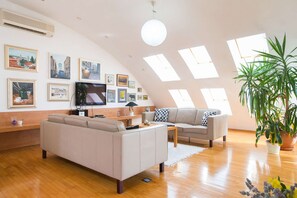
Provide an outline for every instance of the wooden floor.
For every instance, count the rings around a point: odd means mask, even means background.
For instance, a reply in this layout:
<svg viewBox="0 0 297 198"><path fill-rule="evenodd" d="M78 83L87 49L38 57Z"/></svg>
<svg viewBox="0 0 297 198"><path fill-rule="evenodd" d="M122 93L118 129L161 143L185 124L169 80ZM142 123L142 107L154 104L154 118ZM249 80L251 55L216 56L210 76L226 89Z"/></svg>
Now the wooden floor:
<svg viewBox="0 0 297 198"><path fill-rule="evenodd" d="M263 181L272 176L280 176L285 182L289 184L297 181L297 152L281 151L280 155L275 155L267 154L265 144L263 139L258 148L254 148L254 133L233 131L230 131L227 137L227 143L224 145L221 139L214 141L214 148L207 148L207 143L203 144L193 144L198 146L202 146L206 148L204 151L180 162L172 167L165 167L165 172L161 175L157 166L124 181L124 193L120 195L116 194L116 180L93 171L71 162L50 154L46 160L41 158L41 149L37 146L28 147L0 152L0 197L116 197L204 197L202 198L213 197L217 198L226 197L241 197L238 191L246 189L244 183L246 176L259 186L262 186ZM148 177L153 180L149 183L142 182L142 179Z"/></svg>

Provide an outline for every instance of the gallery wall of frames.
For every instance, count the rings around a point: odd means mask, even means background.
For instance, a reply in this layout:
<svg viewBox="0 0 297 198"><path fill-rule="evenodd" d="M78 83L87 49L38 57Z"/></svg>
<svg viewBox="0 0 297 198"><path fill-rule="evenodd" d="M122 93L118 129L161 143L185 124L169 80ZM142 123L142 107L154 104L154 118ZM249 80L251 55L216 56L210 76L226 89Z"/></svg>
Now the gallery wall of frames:
<svg viewBox="0 0 297 198"><path fill-rule="evenodd" d="M135 101L140 106L152 106L153 103L147 93L129 70L98 45L78 33L59 23L32 11L4 2L4 8L12 10L16 8L18 12L22 11L25 15L48 21L55 26L55 35L50 38L24 31L12 28L0 26L0 63L2 63L0 67L0 87L2 95L0 98L0 111L19 111L57 109L72 109L76 108L74 99L75 83L79 81L85 82L104 83L107 85L106 95L107 105L105 106L87 107L91 108L122 107L131 101Z"/></svg>

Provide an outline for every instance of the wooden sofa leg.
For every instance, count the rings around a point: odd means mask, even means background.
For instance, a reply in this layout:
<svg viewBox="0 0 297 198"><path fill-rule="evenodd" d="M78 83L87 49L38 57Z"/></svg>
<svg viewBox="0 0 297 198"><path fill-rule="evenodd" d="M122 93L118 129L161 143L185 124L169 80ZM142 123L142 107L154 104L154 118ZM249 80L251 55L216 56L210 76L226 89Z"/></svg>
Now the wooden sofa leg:
<svg viewBox="0 0 297 198"><path fill-rule="evenodd" d="M160 173L164 172L164 162L159 164L159 169Z"/></svg>
<svg viewBox="0 0 297 198"><path fill-rule="evenodd" d="M209 147L213 147L213 140L209 140Z"/></svg>
<svg viewBox="0 0 297 198"><path fill-rule="evenodd" d="M226 142L226 136L227 135L223 136L223 141Z"/></svg>
<svg viewBox="0 0 297 198"><path fill-rule="evenodd" d="M46 150L42 150L42 157L43 159L47 158L47 151Z"/></svg>
<svg viewBox="0 0 297 198"><path fill-rule="evenodd" d="M117 193L119 194L123 193L123 181L119 180L117 180Z"/></svg>

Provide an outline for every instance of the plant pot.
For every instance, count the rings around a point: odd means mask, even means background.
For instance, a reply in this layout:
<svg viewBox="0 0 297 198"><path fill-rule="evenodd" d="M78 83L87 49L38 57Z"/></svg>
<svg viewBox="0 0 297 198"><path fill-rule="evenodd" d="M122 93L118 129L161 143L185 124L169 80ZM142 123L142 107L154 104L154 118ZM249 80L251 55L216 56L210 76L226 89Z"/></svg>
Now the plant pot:
<svg viewBox="0 0 297 198"><path fill-rule="evenodd" d="M277 144L271 144L269 141L269 140L266 141L268 153L273 154L279 154L280 148L281 147Z"/></svg>
<svg viewBox="0 0 297 198"><path fill-rule="evenodd" d="M297 140L297 136L295 135L296 136L291 136L287 133L285 132L281 132L281 136L283 143L281 147L281 150L290 151L292 151L293 150Z"/></svg>

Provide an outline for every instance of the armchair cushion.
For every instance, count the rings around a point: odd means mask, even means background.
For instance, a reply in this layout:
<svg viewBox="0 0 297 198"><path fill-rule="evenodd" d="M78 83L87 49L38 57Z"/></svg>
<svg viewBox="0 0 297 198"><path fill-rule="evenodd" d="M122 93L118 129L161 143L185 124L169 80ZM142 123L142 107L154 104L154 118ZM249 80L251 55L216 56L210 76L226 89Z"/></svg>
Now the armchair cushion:
<svg viewBox="0 0 297 198"><path fill-rule="evenodd" d="M169 109L167 108L163 108L159 109L156 109L154 119L154 121L159 122L167 122L168 120L169 113Z"/></svg>

